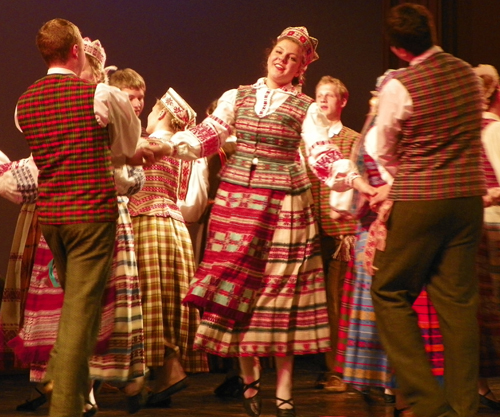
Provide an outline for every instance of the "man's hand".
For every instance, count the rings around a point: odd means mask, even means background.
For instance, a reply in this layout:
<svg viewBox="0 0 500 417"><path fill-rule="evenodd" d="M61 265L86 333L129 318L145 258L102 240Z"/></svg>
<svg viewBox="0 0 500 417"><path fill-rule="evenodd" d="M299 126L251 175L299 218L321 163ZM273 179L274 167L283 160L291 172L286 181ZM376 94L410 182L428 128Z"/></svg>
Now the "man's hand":
<svg viewBox="0 0 500 417"><path fill-rule="evenodd" d="M368 197L373 196L374 196L378 193L377 188L373 187L366 182L362 177L358 177L353 180L352 184L353 188Z"/></svg>

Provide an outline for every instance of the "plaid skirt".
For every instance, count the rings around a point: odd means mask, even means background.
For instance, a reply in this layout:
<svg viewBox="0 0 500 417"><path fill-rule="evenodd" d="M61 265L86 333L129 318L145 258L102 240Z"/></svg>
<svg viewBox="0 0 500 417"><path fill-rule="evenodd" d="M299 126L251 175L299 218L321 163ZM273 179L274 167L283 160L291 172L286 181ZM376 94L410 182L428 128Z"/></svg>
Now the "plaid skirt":
<svg viewBox="0 0 500 417"><path fill-rule="evenodd" d="M125 201L119 199L119 214L112 275L106 285L101 316L101 324L96 349L96 355L90 359L90 374L92 378L114 381L125 381L145 374L143 343L142 320L138 279L133 247L133 236L130 219ZM43 381L50 352L56 340L64 293L57 279L57 272L53 266L51 252L42 236L39 243L26 304L25 323L18 336L10 342L21 361L30 363L30 380L38 382Z"/></svg>
<svg viewBox="0 0 500 417"><path fill-rule="evenodd" d="M480 333L480 376L486 378L500 376L500 206L493 206L485 209L483 233L477 258L477 269L479 284L479 307L478 314Z"/></svg>
<svg viewBox="0 0 500 417"><path fill-rule="evenodd" d="M189 283L195 272L194 256L190 236L184 223L169 217L162 217L141 215L132 217L135 239L135 247L138 266L143 311L145 356L147 367L163 366L166 346L179 352L180 362L186 372L208 372L208 363L205 353L193 351L194 337L200 321L199 313L196 309L182 305L182 301L188 291Z"/></svg>
<svg viewBox="0 0 500 417"><path fill-rule="evenodd" d="M330 350L329 329L323 271L318 232L312 210L312 197L310 191L297 195L282 194L283 198L279 203L277 215L265 218L258 212L262 204L248 204L256 197L251 189L222 182L211 214L207 244L203 261L191 285L196 287L203 279L206 271L210 270L214 277L221 277L219 288L223 293L225 285L233 276L242 276L241 264L247 268L247 275L261 278L250 316L247 320L236 320L214 312L204 312L195 338L195 348L220 356L278 356L312 354ZM271 229L271 240L260 247L248 246L255 236L265 235ZM257 199L262 199L265 193L260 193ZM277 197L269 192L269 198ZM260 220L252 222L252 217Z"/></svg>
<svg viewBox="0 0 500 417"><path fill-rule="evenodd" d="M368 232L366 228L360 227L358 231L358 241L356 245L356 256L354 272L354 283L348 283L347 291L350 292L348 328L345 351L345 360L343 368L343 380L359 388L370 386L386 388L396 388L393 372L378 335L376 324L376 319L370 291L373 277L368 274L363 265L363 254ZM433 372L435 376L442 376L444 369L444 351L437 315L424 289L416 300L413 306L418 318L418 324L421 330L429 360L432 364Z"/></svg>
<svg viewBox="0 0 500 417"><path fill-rule="evenodd" d="M23 324L26 299L36 251L41 234L37 219L35 203L22 205L15 231L10 254L0 310L0 370L28 367L24 362L18 360L8 342L17 336Z"/></svg>

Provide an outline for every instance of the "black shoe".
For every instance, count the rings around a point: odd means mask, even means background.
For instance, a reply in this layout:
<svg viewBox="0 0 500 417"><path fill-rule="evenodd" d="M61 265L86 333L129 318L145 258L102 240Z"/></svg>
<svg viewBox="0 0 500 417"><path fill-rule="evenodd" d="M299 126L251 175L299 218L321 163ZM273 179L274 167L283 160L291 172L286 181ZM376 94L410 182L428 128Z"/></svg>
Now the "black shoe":
<svg viewBox="0 0 500 417"><path fill-rule="evenodd" d="M282 402L279 404L277 404L277 417L296 417L295 409L294 406L293 402L293 398L286 400L280 398L276 398L276 400ZM285 409L279 408L285 404L287 404L291 406L291 408L290 408Z"/></svg>
<svg viewBox="0 0 500 417"><path fill-rule="evenodd" d="M26 402L17 406L16 411L30 412L34 412L35 411L41 406L47 402L47 395L35 387L35 389L40 395L37 397L31 400L26 400Z"/></svg>
<svg viewBox="0 0 500 417"><path fill-rule="evenodd" d="M157 393L150 393L147 399L146 405L149 407L168 407L171 402L171 396L175 394L188 387L188 377L185 378L172 385L166 389Z"/></svg>
<svg viewBox="0 0 500 417"><path fill-rule="evenodd" d="M243 379L238 375L234 375L234 376L227 378L214 390L214 394L219 397L224 397L241 398L243 392L244 386Z"/></svg>
<svg viewBox="0 0 500 417"><path fill-rule="evenodd" d="M248 384L245 384L243 388L243 393L250 389L254 389L258 391L253 397L247 398L243 397L243 405L246 412L248 416L253 417L259 417L261 412L261 408L262 400L260 394L260 378Z"/></svg>
<svg viewBox="0 0 500 417"><path fill-rule="evenodd" d="M147 402L148 398L148 392L144 387L138 394L127 396L127 406L129 414L133 414L137 413L140 409L144 408ZM170 405L171 400L169 396L169 402L167 406Z"/></svg>
<svg viewBox="0 0 500 417"><path fill-rule="evenodd" d="M399 409L395 407L394 410L394 414L393 412L394 417L398 417L402 416L405 411L409 411L411 409L408 407L404 407L406 408Z"/></svg>
<svg viewBox="0 0 500 417"><path fill-rule="evenodd" d="M87 405L91 405L91 407L87 409L82 413L83 417L92 417L97 413L98 409L97 405L89 402L87 402Z"/></svg>
<svg viewBox="0 0 500 417"><path fill-rule="evenodd" d="M480 394L479 393L480 399L480 403L485 406L489 407L491 409L496 410L500 410L500 402L499 402L486 397L493 392L489 389L484 395Z"/></svg>
<svg viewBox="0 0 500 417"><path fill-rule="evenodd" d="M384 393L384 400L386 404L395 404L396 400L396 396L391 394L388 394Z"/></svg>

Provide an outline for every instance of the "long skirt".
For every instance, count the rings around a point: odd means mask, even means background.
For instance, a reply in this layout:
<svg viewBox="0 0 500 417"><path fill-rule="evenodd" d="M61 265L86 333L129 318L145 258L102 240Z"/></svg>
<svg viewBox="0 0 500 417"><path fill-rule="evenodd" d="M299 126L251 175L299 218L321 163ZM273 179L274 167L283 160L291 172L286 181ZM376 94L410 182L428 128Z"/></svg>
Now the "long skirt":
<svg viewBox="0 0 500 417"><path fill-rule="evenodd" d="M208 372L208 363L205 353L193 351L194 337L200 321L199 313L196 309L182 305L182 301L187 293L190 281L194 277L195 267L194 256L190 236L184 223L169 217L142 216L132 217L134 231L143 311L145 356L147 366L154 367L163 365L167 347L178 352L180 361L186 372Z"/></svg>
<svg viewBox="0 0 500 417"><path fill-rule="evenodd" d="M358 240L356 246L355 276L354 287L352 294L345 361L343 376L344 381L360 388L368 386L386 388L395 388L396 386L391 366L380 341L376 327L376 320L370 291L372 278L364 269L362 257L368 233L367 228L359 227L358 232ZM421 329L429 359L433 366L433 371L436 376L443 375L443 347L438 322L437 315L424 290L415 302L413 307L418 317L418 323Z"/></svg>
<svg viewBox="0 0 500 417"><path fill-rule="evenodd" d="M485 209L483 234L477 258L477 270L479 282L479 307L478 316L480 331L480 376L486 378L500 376L500 207L493 206Z"/></svg>
<svg viewBox="0 0 500 417"><path fill-rule="evenodd" d="M330 350L328 318L318 231L312 211L312 197L310 191L297 195L282 194L280 201L275 193L250 189L222 182L210 218L208 239L203 261L198 270L191 291L203 280L208 271L216 281L219 277L219 288L223 293L226 283L237 277L261 277L250 316L247 320L237 321L216 313L204 313L195 340L195 348L220 356L282 356L320 353ZM276 213L271 216L262 216L262 207L277 206ZM255 236L271 236L270 241L255 242ZM279 200L271 204L270 199Z"/></svg>
<svg viewBox="0 0 500 417"><path fill-rule="evenodd" d="M36 251L41 233L36 214L36 204L23 204L18 219L10 254L0 310L0 370L28 367L24 362L18 360L8 342L17 336L23 324L25 305Z"/></svg>
<svg viewBox="0 0 500 417"><path fill-rule="evenodd" d="M90 374L92 378L114 381L125 381L145 374L142 325L139 286L133 246L133 236L130 219L125 201L119 199L119 214L112 275L107 283L102 307L101 324L96 347L96 355L91 358ZM58 329L60 313L64 297L64 292L59 283L51 252L42 236L38 247L26 304L25 323L18 336L10 342L19 358L24 362L30 363L30 379L35 382L43 381L50 352L55 342Z"/></svg>

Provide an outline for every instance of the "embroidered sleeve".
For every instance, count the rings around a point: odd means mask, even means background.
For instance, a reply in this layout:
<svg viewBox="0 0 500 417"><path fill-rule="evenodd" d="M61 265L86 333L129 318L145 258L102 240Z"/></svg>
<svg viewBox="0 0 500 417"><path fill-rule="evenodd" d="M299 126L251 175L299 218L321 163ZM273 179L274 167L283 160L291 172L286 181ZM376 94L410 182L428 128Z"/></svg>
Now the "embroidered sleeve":
<svg viewBox="0 0 500 417"><path fill-rule="evenodd" d="M174 147L174 152L172 156L186 160L190 160L209 156L218 152L218 150L233 133L235 108L236 90L230 90L222 95L214 112L195 127L188 130L179 132L174 135L171 140Z"/></svg>
<svg viewBox="0 0 500 417"><path fill-rule="evenodd" d="M325 116L320 113L315 102L309 107L302 129L302 135L304 142L304 146L308 163L313 173L324 183L333 190L338 191L345 191L352 187L352 181L356 178L360 176L354 163L342 155L337 146L329 139L328 134L329 124Z"/></svg>
<svg viewBox="0 0 500 417"><path fill-rule="evenodd" d="M144 184L145 180L145 175L142 166L132 166L124 165L123 167L115 169L114 174L115 180L115 184L117 191L118 195L121 195L129 197L136 193L140 191Z"/></svg>
<svg viewBox="0 0 500 417"><path fill-rule="evenodd" d="M31 156L22 160L11 162L0 165L0 195L12 202L19 204L24 203L32 203L36 201L38 194L38 186L37 182L38 174L38 170Z"/></svg>

